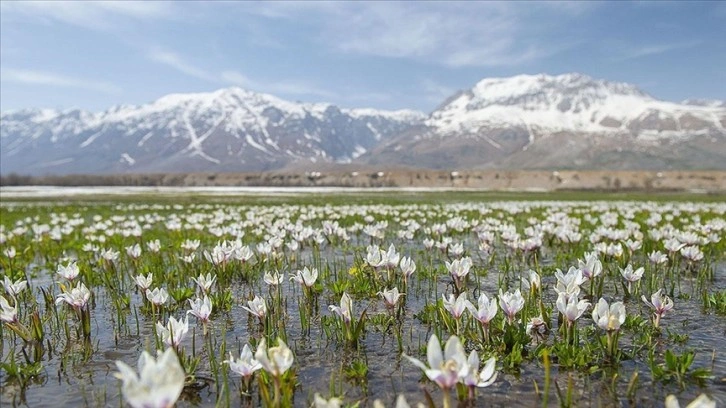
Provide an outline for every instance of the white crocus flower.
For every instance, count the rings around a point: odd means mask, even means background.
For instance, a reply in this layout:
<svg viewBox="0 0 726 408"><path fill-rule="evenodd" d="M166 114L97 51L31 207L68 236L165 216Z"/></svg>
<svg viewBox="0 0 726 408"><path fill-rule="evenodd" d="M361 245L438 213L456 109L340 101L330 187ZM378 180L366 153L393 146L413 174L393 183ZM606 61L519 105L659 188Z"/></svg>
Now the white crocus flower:
<svg viewBox="0 0 726 408"><path fill-rule="evenodd" d="M480 373L479 368L480 363L477 351L473 350L470 354L467 360L468 369L465 375L461 377L461 382L466 386L471 388L476 387L482 388L490 385L497 379L497 373L495 370L496 358L492 357L486 361Z"/></svg>
<svg viewBox="0 0 726 408"><path fill-rule="evenodd" d="M496 298L489 299L485 293L481 293L478 299L478 307L476 307L470 302L467 303L467 307L476 320L478 320L482 325L487 326L496 315L498 310Z"/></svg>
<svg viewBox="0 0 726 408"><path fill-rule="evenodd" d="M387 308L391 309L395 307L399 300L404 294L400 293L397 287L393 287L395 288L389 290L385 290L381 292L376 293L382 297Z"/></svg>
<svg viewBox="0 0 726 408"><path fill-rule="evenodd" d="M499 297L499 305L507 317L509 324L513 324L516 314L524 307L525 301L518 288L514 293L508 292L504 293L500 288Z"/></svg>
<svg viewBox="0 0 726 408"><path fill-rule="evenodd" d="M149 273L146 277L142 275L134 276L134 280L136 284L142 292L146 292L150 287L152 283L153 279L153 274Z"/></svg>
<svg viewBox="0 0 726 408"><path fill-rule="evenodd" d="M160 321L156 323L157 332L164 343L168 346L176 348L181 344L189 330L188 317L185 316L184 320L178 320L171 316L170 316L166 325L162 325Z"/></svg>
<svg viewBox="0 0 726 408"><path fill-rule="evenodd" d="M578 300L577 295L569 295L565 293L559 294L556 302L556 306L558 310L564 317L568 325L572 325L586 311L590 304L587 300Z"/></svg>
<svg viewBox="0 0 726 408"><path fill-rule="evenodd" d="M593 279L601 274L603 269L601 261L599 260L596 251L591 253L585 253L584 260L578 260L578 269L580 270L585 281Z"/></svg>
<svg viewBox="0 0 726 408"><path fill-rule="evenodd" d="M212 276L211 273L207 273L207 275L200 274L197 278L191 278L196 283L200 290L204 294L209 294L213 285L216 281L216 275Z"/></svg>
<svg viewBox="0 0 726 408"><path fill-rule="evenodd" d="M14 282L7 276L5 276L3 281L3 285L6 292L9 296L15 297L24 290L27 286L27 281L22 279L18 279L18 280Z"/></svg>
<svg viewBox="0 0 726 408"><path fill-rule="evenodd" d="M671 298L666 295L662 294L662 288L656 292L652 294L650 303L647 299L644 294L641 298L644 303L653 309L654 317L654 325L657 329L660 319L669 311L674 308L674 304Z"/></svg>
<svg viewBox="0 0 726 408"><path fill-rule="evenodd" d="M573 294L578 295L580 291L580 286L585 280L582 271L574 267L570 267L567 273L564 275L560 269L556 269L555 274L557 281L555 288L555 290L558 294L565 293L569 295Z"/></svg>
<svg viewBox="0 0 726 408"><path fill-rule="evenodd" d="M284 280L284 275L277 272L272 273L268 271L266 271L264 275L263 279L265 283L271 286L276 286L281 284Z"/></svg>
<svg viewBox="0 0 726 408"><path fill-rule="evenodd" d="M265 338L263 337L255 353L255 358L262 366L264 370L274 377L280 378L292 365L294 361L294 357L292 351L290 350L282 339L278 338L278 345L268 349L267 347Z"/></svg>
<svg viewBox="0 0 726 408"><path fill-rule="evenodd" d="M169 295L166 289L158 287L152 290L147 290L146 295L147 299L152 303L157 306L163 306L167 302Z"/></svg>
<svg viewBox="0 0 726 408"><path fill-rule="evenodd" d="M17 313L18 315L17 305L11 306L5 297L0 296L0 321L12 324L13 323L17 322L18 318Z"/></svg>
<svg viewBox="0 0 726 408"><path fill-rule="evenodd" d="M248 379L258 370L262 368L260 362L255 359L248 344L245 344L244 348L237 359L235 359L230 351L229 356L229 360L225 360L223 361L229 365L231 371L236 373Z"/></svg>
<svg viewBox="0 0 726 408"><path fill-rule="evenodd" d="M461 282L465 280L473 264L471 257L464 257L464 258L453 260L451 263L447 262L445 263L448 270L458 287L459 287Z"/></svg>
<svg viewBox="0 0 726 408"><path fill-rule="evenodd" d="M312 268L308 269L309 268L305 266L303 270L298 270L296 275L291 277L290 280L293 280L306 287L312 287L315 283L318 277L318 271L316 268Z"/></svg>
<svg viewBox="0 0 726 408"><path fill-rule="evenodd" d="M259 296L255 295L255 297L247 302L248 307L243 306L242 308L246 310L251 314L257 317L262 321L265 317L267 313L267 306L265 300Z"/></svg>
<svg viewBox="0 0 726 408"><path fill-rule="evenodd" d="M411 258L403 256L400 261L400 267L404 276L404 280L408 280L411 276L416 270L416 263Z"/></svg>
<svg viewBox="0 0 726 408"><path fill-rule="evenodd" d="M342 404L342 400L338 398L334 397L327 399L323 397L318 393L314 394L313 407L316 408L340 408Z"/></svg>
<svg viewBox="0 0 726 408"><path fill-rule="evenodd" d="M706 394L702 394L686 406L686 408L716 408L717 406L716 401L710 398ZM680 408L680 405L676 396L672 395L668 395L665 401L665 408Z"/></svg>
<svg viewBox="0 0 726 408"><path fill-rule="evenodd" d="M463 314L467 307L470 303L467 298L467 293L463 291L458 297L454 297L454 294L449 294L448 299L442 294L443 304L445 309L451 313L454 318L458 320Z"/></svg>
<svg viewBox="0 0 726 408"><path fill-rule="evenodd" d="M84 309L89 301L91 294L87 287L81 282L79 282L76 287L69 292L63 293L59 295L56 300L56 305L64 302L70 305L76 309Z"/></svg>
<svg viewBox="0 0 726 408"><path fill-rule="evenodd" d="M469 367L463 345L457 336L451 336L447 341L443 351L437 337L434 333L430 339L427 346L427 360L428 366L418 359L403 354L409 361L424 371L425 375L431 380L438 384L443 390L447 391L454 387L458 382L460 378L466 376L469 371Z"/></svg>
<svg viewBox="0 0 726 408"><path fill-rule="evenodd" d="M352 300L348 294L344 292L341 298L340 302L340 306L332 305L329 306L329 310L335 313L341 317L345 323L349 323L351 321L353 312L353 304Z"/></svg>
<svg viewBox="0 0 726 408"><path fill-rule="evenodd" d="M142 252L141 246L138 243L133 245L125 247L126 252L129 257L133 259L137 259L141 256Z"/></svg>
<svg viewBox="0 0 726 408"><path fill-rule="evenodd" d="M198 318L201 322L205 323L209 321L209 318L212 312L212 305L211 301L208 296L205 295L203 299L198 298L193 301L190 299L188 299L191 309L192 310L187 311L187 314L191 314Z"/></svg>
<svg viewBox="0 0 726 408"><path fill-rule="evenodd" d="M654 264L658 265L666 263L668 259L667 255L662 253L662 252L655 250L650 253L648 257L650 262Z"/></svg>
<svg viewBox="0 0 726 408"><path fill-rule="evenodd" d="M116 361L116 365L119 371L114 375L122 381L122 393L126 401L134 408L168 408L173 406L183 390L186 375L173 349L169 348L156 360L145 350L141 355L138 362L139 375L126 364L120 361Z"/></svg>
<svg viewBox="0 0 726 408"><path fill-rule="evenodd" d="M77 265L76 261L72 261L65 265L59 264L57 268L57 274L69 281L73 281L79 275L80 271L79 267Z"/></svg>
<svg viewBox="0 0 726 408"><path fill-rule="evenodd" d="M610 332L619 330L621 326L625 321L626 317L626 312L624 304L621 302L616 302L611 305L603 298L600 298L592 313L593 322L601 329Z"/></svg>

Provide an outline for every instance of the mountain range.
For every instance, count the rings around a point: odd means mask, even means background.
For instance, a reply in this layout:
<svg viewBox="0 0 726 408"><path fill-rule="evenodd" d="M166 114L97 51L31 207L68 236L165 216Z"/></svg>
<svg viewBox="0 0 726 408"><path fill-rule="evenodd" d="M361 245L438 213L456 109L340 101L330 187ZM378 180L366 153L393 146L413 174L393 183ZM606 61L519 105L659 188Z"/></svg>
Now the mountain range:
<svg viewBox="0 0 726 408"><path fill-rule="evenodd" d="M578 73L553 76L543 74L484 79L468 90L455 93L429 115L411 110L388 111L369 109L344 109L328 103L299 103L234 87L208 93L172 94L142 106L116 106L99 113L76 110L27 109L0 113L0 173L30 174L193 172L300 170L347 163L384 168L401 166L446 169L483 168L533 169L726 169L726 102L692 99L677 103L658 100L630 84L598 80Z"/></svg>

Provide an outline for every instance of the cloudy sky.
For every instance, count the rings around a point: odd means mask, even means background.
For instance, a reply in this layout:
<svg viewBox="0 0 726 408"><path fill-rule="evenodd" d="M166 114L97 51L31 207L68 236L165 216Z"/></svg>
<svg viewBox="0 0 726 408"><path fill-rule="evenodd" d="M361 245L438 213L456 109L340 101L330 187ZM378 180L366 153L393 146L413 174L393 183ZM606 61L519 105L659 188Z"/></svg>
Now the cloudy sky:
<svg viewBox="0 0 726 408"><path fill-rule="evenodd" d="M482 78L522 74L579 72L597 78L634 83L657 98L675 101L690 98L726 99L726 2L613 2L609 3L445 2L206 2L0 2L0 110L34 107L79 108L97 111L119 104L143 104L169 93L210 91L228 86L238 86L292 100L334 103L344 107L409 108L430 111L457 90L469 88Z"/></svg>

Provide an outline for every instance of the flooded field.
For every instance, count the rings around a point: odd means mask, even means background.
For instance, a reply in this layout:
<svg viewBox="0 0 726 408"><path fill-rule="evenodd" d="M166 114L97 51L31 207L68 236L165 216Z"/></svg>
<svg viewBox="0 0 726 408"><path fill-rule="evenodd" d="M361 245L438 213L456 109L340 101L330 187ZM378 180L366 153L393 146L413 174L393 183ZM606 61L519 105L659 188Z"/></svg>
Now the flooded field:
<svg viewBox="0 0 726 408"><path fill-rule="evenodd" d="M165 406L176 402L176 406L374 406L375 399L392 408L400 394L413 406L662 406L671 394L685 406L701 394L722 406L726 399L726 203L715 201L586 201L457 199L444 191L413 200L320 193L314 199L291 194L280 197L187 197L173 203L168 192L156 199L149 194L120 202L79 198L71 202L51 201L23 193L14 199L4 195L0 208L0 298L0 406ZM141 356L145 364L139 379L137 363Z"/></svg>

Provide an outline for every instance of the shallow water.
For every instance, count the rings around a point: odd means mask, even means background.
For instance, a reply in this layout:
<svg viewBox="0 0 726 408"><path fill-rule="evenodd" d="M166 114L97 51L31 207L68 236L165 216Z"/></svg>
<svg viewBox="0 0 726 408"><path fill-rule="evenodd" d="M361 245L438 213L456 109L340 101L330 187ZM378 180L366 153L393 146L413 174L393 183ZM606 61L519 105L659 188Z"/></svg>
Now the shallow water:
<svg viewBox="0 0 726 408"><path fill-rule="evenodd" d="M287 343L294 352L299 385L296 390L294 406L308 406L314 392L343 394L345 402L361 401L365 406L378 397L390 405L397 394L404 393L410 403L424 402L424 388L438 402L441 394L431 382L423 381L421 371L402 357L394 335L369 324L358 351L325 335L320 323L321 316L332 316L327 306L340 302L327 287L318 297L310 330L303 333L297 313L304 297L297 284L286 279L282 285ZM89 345L72 335L69 343L61 333L46 334L47 345L43 351L43 371L24 387L5 373L0 374L0 405L36 407L81 406L120 406L120 382L114 376L116 359L134 367L141 350L153 349L153 326L157 319L138 310L142 300L136 288L131 295L131 307L121 318L126 321L119 329L111 299L102 287L93 287L92 330ZM611 372L601 371L591 375L578 371L553 368L552 379L563 389L571 379L575 392L576 406L660 406L668 393L680 394L681 401L689 401L705 390L720 405L726 403L726 317L704 312L692 278L681 278L681 293L697 293L689 299L675 298L676 308L663 319L662 349L696 350L695 367L710 367L714 377L703 390L692 384L681 392L677 384L652 381L649 367L644 359L624 360ZM424 251L418 238L414 241L402 240L389 233L384 241L386 245L393 243L400 253L412 256L419 265L406 293L401 327L403 352L425 360L422 349L434 330L414 315L452 289L451 280L444 267L445 255L436 251ZM498 380L490 387L479 390L475 406L536 406L542 404L541 395L544 379L542 360L526 359L516 370L500 370ZM216 343L215 354L224 337L227 348L237 354L245 343L260 336L259 323L241 307L252 293L263 295L269 293L259 277L250 283L237 281L230 285L234 301L231 310L216 314L212 320L212 333ZM213 406L218 396L213 374L206 362L205 339L191 317L189 335L183 345L188 355L197 352L202 359L193 387L187 387L177 406ZM344 275L353 263L352 248L365 251L369 238L355 235L347 248L326 246L317 254L306 246L284 270L290 271L317 263L326 265ZM469 277L469 291L496 295L504 266L501 258L489 266L474 256L476 269ZM365 383L356 384L342 377L343 368L356 358L367 362L368 372ZM42 265L28 266L34 277L30 281L40 304L44 302L37 288L52 286L55 279ZM250 399L240 397L240 379L232 375L228 378L230 406L256 405L260 402L255 392ZM379 298L355 298L356 314L366 310L369 316L386 312ZM712 291L726 289L726 263L721 259L714 267L714 279L709 284ZM544 301L553 304L556 297L551 290L555 278L550 274L542 277ZM637 298L626 301L629 314L638 314L647 319L648 311ZM2 361L7 361L13 348L8 329L2 329ZM636 370L640 376L635 400L629 400L625 395L629 380ZM685 346L675 345L668 338L665 329L689 336ZM544 248L539 267L557 266L564 270L571 264L557 265ZM471 253L475 252L476 241L470 234L457 237ZM620 347L632 347L634 333L624 332ZM33 350L21 348L16 341L15 356L20 361ZM421 271L433 268L440 270L435 280L427 279ZM559 405L553 387L549 397L549 406ZM591 325L588 311L579 322L580 326ZM529 266L513 258L516 272ZM558 339L555 326L546 340L551 343ZM513 287L518 284L518 273L514 280L509 272L506 276ZM177 317L184 311L184 307L172 314ZM613 371L618 376L613 385Z"/></svg>

